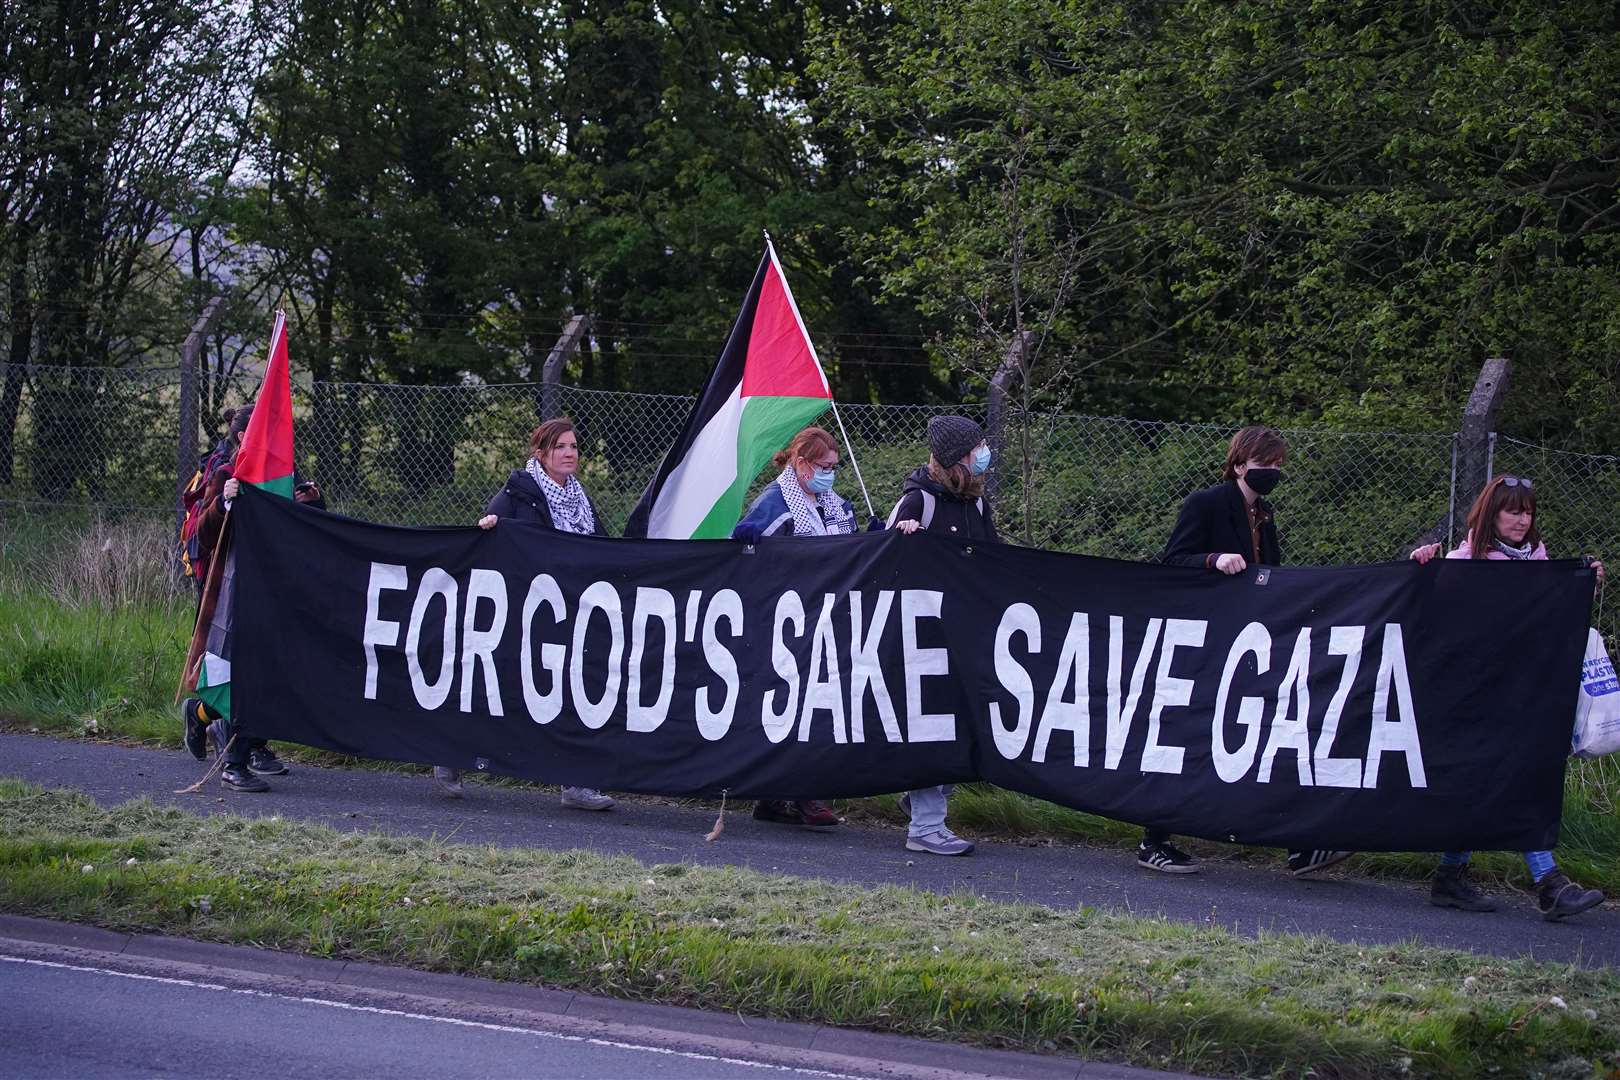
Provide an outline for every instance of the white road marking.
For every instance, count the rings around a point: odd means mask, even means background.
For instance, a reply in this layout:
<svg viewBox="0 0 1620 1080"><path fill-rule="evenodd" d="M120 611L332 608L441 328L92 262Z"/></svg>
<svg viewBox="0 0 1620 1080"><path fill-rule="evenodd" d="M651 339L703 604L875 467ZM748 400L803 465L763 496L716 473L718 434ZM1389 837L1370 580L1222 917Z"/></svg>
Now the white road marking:
<svg viewBox="0 0 1620 1080"><path fill-rule="evenodd" d="M0 954L0 961L86 973L90 973L211 991L215 991L329 1007L349 1011L440 1023L506 1033L520 1034L618 1049L662 1054L686 1059L751 1067L771 1071L792 1072L835 1080L872 1080L859 1075L774 1064L648 1045L449 1017L355 1004L314 997L283 994L178 978L158 976Z"/></svg>

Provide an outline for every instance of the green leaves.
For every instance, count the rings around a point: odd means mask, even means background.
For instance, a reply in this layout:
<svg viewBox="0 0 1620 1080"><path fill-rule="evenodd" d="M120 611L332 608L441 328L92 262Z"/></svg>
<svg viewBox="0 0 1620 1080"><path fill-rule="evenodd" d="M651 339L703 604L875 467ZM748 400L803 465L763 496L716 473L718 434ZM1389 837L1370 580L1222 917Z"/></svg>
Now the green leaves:
<svg viewBox="0 0 1620 1080"><path fill-rule="evenodd" d="M1611 320L1579 297L1614 275L1616 209L1620 21L1611 5L1300 5L1274 0L1153 5L1137 14L1109 3L1032 1L1015 5L901 3L881 30L829 18L816 40L817 62L851 143L894 170L876 196L888 224L860 247L892 296L912 298L959 336L980 318L988 294L1004 331L1028 316L1011 308L1010 261L1052 262L1072 244L1080 269L1074 292L1043 321L1069 373L1069 407L1131 412L1157 400L1182 419L1286 418L1381 425L1450 424L1466 381L1486 354L1521 357L1514 429L1553 440L1569 432L1568 382L1615 384ZM1575 428L1620 436L1613 391L1586 393ZM997 199L1015 174L1028 202Z"/></svg>

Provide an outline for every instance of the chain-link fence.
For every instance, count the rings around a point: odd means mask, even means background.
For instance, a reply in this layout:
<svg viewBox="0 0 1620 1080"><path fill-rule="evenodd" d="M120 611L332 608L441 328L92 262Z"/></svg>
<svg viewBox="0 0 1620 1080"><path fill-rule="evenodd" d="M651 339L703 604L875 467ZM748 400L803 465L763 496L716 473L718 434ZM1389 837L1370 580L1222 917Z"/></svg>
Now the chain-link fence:
<svg viewBox="0 0 1620 1080"><path fill-rule="evenodd" d="M583 454L580 474L611 531L620 528L685 421L693 398L553 387L548 399L539 385L412 386L302 382L293 388L300 469L321 483L331 508L358 517L401 524L470 523L526 455L528 433L551 402L577 422ZM995 468L995 511L1007 539L1055 549L1126 559L1151 559L1160 552L1185 495L1215 481L1232 427L1059 414L1012 414L1001 432ZM176 370L19 369L0 366L0 506L172 514L178 473L179 380ZM1369 562L1398 558L1417 536L1438 527L1441 538L1459 539L1468 496L1457 480L1457 435L1450 433L1288 431L1287 480L1273 496L1285 552L1291 563ZM1620 458L1564 453L1492 435L1494 470L1534 477L1540 499L1540 524L1554 555L1613 554L1620 563ZM926 461L925 423L948 407L849 404L819 421L836 433L841 422L876 514L887 514L907 473ZM240 403L257 388L246 381L204 394L204 400ZM223 432L223 415L202 417L202 450ZM865 510L853 467L840 470L840 488Z"/></svg>

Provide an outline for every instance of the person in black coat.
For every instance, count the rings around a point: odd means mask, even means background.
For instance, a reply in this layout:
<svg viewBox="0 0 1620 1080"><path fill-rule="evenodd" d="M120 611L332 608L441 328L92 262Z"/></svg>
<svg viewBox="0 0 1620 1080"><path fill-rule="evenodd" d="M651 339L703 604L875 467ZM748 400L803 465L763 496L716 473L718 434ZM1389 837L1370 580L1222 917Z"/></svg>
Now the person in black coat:
<svg viewBox="0 0 1620 1080"><path fill-rule="evenodd" d="M1281 564L1280 541L1271 505L1263 498L1280 483L1287 447L1281 434L1267 427L1253 426L1240 429L1230 440L1220 484L1188 495L1183 504L1161 561L1174 565L1200 567L1230 575L1242 573L1250 566L1272 566ZM1169 835L1160 829L1146 828L1136 858L1140 867L1167 873L1191 873L1200 870L1199 861L1172 843ZM1348 858L1349 852L1324 850L1290 851L1287 864L1295 877L1310 874Z"/></svg>
<svg viewBox="0 0 1620 1080"><path fill-rule="evenodd" d="M906 477L901 498L890 515L889 527L908 535L920 530L978 541L1000 541L991 513L983 497L984 477L992 456L981 427L967 416L947 415L932 417L926 426L930 460ZM956 835L945 824L950 786L934 786L910 791L902 798L901 807L910 817L906 850L944 856L971 855L976 845Z"/></svg>
<svg viewBox="0 0 1620 1080"><path fill-rule="evenodd" d="M502 488L492 497L477 524L481 529L493 529L501 519L532 523L549 529L583 535L608 536L602 520L578 479L579 453L577 433L571 420L563 416L544 422L530 434L531 455L523 468L512 471ZM588 810L610 810L617 804L611 797L587 787L564 786L560 800L565 807ZM459 770L437 765L432 772L434 781L444 793L459 799L463 793Z"/></svg>

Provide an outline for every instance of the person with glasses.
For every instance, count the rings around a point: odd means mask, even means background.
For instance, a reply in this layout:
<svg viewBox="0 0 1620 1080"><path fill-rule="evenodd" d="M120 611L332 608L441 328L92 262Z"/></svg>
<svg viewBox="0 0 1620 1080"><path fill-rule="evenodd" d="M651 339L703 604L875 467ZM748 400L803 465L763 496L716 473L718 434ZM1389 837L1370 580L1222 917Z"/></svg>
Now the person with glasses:
<svg viewBox="0 0 1620 1080"><path fill-rule="evenodd" d="M1446 558L1516 562L1548 560L1547 550L1536 524L1536 497L1531 479L1501 474L1493 478L1475 500L1466 518L1466 534L1460 546L1447 554ZM1585 888L1571 880L1556 864L1552 851L1530 851L1523 854L1537 889L1538 908L1547 921L1559 921L1592 909L1605 899L1601 890ZM1470 852L1445 852L1431 886L1430 901L1435 905L1469 911L1495 911L1495 901L1468 880ZM1436 543L1415 548L1410 558L1425 564L1440 552L1442 544ZM1606 576L1602 562L1591 561L1600 589Z"/></svg>
<svg viewBox="0 0 1620 1080"><path fill-rule="evenodd" d="M833 490L840 456L834 437L822 427L810 426L797 433L785 448L774 456L773 464L781 470L776 478L768 483L733 530L732 537L752 544L771 536L836 536L854 533L856 524L853 504ZM835 828L842 822L822 800L759 800L752 815L757 820L823 830Z"/></svg>
<svg viewBox="0 0 1620 1080"><path fill-rule="evenodd" d="M1282 481L1287 448L1283 435L1270 427L1250 426L1238 430L1230 439L1220 483L1191 494L1184 501L1161 561L1167 564L1199 568L1234 576L1253 566L1279 566L1282 558L1280 538L1272 506L1265 499ZM1139 868L1174 874L1195 873L1201 868L1198 860L1172 843L1170 834L1152 827L1145 829L1136 855ZM1310 876L1349 857L1350 852L1321 849L1290 851L1286 862L1294 877Z"/></svg>
<svg viewBox="0 0 1620 1080"><path fill-rule="evenodd" d="M928 462L914 470L904 481L902 497L890 515L889 527L908 535L923 530L977 542L999 542L1000 538L982 492L992 455L979 424L959 414L932 417L927 424ZM975 851L975 844L954 834L945 824L950 786L934 786L908 792L899 803L909 817L907 850L943 856L965 856Z"/></svg>

